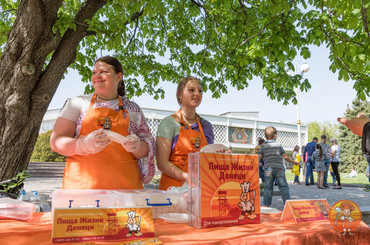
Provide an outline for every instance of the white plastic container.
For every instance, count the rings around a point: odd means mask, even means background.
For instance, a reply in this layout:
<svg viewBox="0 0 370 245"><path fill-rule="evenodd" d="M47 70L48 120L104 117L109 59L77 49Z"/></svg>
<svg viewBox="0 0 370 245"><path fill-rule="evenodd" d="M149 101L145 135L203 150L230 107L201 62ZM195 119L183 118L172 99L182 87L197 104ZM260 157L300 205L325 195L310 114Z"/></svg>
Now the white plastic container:
<svg viewBox="0 0 370 245"><path fill-rule="evenodd" d="M115 207L115 195L114 191L108 190L78 190L64 189L55 190L52 194L52 212L56 208L69 208L74 207L72 208L81 207Z"/></svg>
<svg viewBox="0 0 370 245"><path fill-rule="evenodd" d="M35 210L35 205L32 203L26 202L21 200L17 200L9 198L0 198L0 219L14 219L24 221L26 221L32 218Z"/></svg>
<svg viewBox="0 0 370 245"><path fill-rule="evenodd" d="M116 207L123 207L146 206L151 206L153 211L153 218L156 219L162 214L173 213L187 213L185 201L182 198L182 193L171 193L171 192L154 189L145 189L139 190L119 190L115 191L117 195L116 196Z"/></svg>

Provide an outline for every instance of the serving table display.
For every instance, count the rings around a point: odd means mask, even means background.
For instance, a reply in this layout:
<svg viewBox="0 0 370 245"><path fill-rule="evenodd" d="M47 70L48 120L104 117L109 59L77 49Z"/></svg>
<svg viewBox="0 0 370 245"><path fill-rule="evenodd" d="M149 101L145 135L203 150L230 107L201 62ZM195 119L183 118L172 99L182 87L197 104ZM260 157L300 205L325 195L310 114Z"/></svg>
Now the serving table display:
<svg viewBox="0 0 370 245"><path fill-rule="evenodd" d="M280 245L287 244L320 244L334 245L338 244L359 245L368 245L370 240L370 228L363 222L357 227L352 236L347 235L343 237L342 233L334 229L328 220L322 220L313 222L297 223L293 220L280 220L281 214L261 214L261 223L257 224L250 224L227 227L217 227L202 229L198 229L182 223L170 223L160 219L154 220L154 229L155 237L164 244L253 244ZM51 213L35 213L33 219L27 222L12 220L0 220L0 244L9 245L47 245L51 244L52 227L51 218ZM98 241L91 244L97 245L104 244L117 244L117 241L113 242L105 242Z"/></svg>

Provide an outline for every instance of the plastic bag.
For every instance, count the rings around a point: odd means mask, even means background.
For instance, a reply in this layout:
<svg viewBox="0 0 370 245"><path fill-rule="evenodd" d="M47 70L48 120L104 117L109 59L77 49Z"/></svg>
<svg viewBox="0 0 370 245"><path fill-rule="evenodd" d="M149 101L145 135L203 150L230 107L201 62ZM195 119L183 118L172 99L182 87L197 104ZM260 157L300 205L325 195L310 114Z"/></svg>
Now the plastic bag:
<svg viewBox="0 0 370 245"><path fill-rule="evenodd" d="M32 203L22 201L9 198L0 198L0 219L12 219L24 221L31 219L35 210L35 205Z"/></svg>

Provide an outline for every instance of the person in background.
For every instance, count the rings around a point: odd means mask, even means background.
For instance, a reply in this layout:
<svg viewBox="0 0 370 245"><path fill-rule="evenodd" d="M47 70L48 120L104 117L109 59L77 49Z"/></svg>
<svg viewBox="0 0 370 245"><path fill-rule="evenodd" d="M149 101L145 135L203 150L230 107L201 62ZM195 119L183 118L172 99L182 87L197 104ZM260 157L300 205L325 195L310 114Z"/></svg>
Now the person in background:
<svg viewBox="0 0 370 245"><path fill-rule="evenodd" d="M313 170L315 166L315 163L312 158L312 155L315 150L316 145L318 141L318 138L314 136L312 142L309 142L304 149L303 155L304 159L303 159L306 163L306 173L305 184L306 186L313 185L314 185L314 181ZM307 151L307 156L306 154Z"/></svg>
<svg viewBox="0 0 370 245"><path fill-rule="evenodd" d="M332 178L333 184L333 186L337 186L336 182L336 178L334 172L333 173L333 169L330 163L329 167L329 171ZM330 154L329 155L330 157Z"/></svg>
<svg viewBox="0 0 370 245"><path fill-rule="evenodd" d="M332 188L336 189L342 189L340 179L339 169L340 157L340 147L337 142L337 139L333 138L332 137L330 141L331 145L331 151L330 155L332 159L331 166L332 164L333 171L336 177L338 184L338 185Z"/></svg>
<svg viewBox="0 0 370 245"><path fill-rule="evenodd" d="M293 150L292 157L293 161L294 159L296 160L299 162L300 162L301 156L300 158L299 153L300 147L297 145L296 145ZM299 179L299 174L298 176L296 175L295 175L293 184L300 184ZM301 168L301 167L299 164L299 173ZM299 158L296 157L298 156ZM298 160L296 159L300 159Z"/></svg>
<svg viewBox="0 0 370 245"><path fill-rule="evenodd" d="M264 161L262 157L259 161L259 177L261 180L263 184L265 182L264 167ZM265 141L263 138L259 137L258 138L258 144L255 148L254 151L257 155L261 146Z"/></svg>
<svg viewBox="0 0 370 245"><path fill-rule="evenodd" d="M103 56L96 61L92 72L92 83L95 93L79 96L68 100L59 114L52 132L50 140L51 149L60 154L67 156L62 188L67 189L142 189L144 184L150 182L155 172L154 158L155 152L155 142L147 124L144 116L139 106L126 98L123 77L123 71L121 63L115 58L110 56ZM113 140L112 135L117 135L126 141L119 144Z"/></svg>
<svg viewBox="0 0 370 245"><path fill-rule="evenodd" d="M308 156L307 158L307 151L304 155L302 151L301 156L301 164L300 164L303 169L303 176L306 176L306 171L307 167L306 165ZM303 144L302 149L305 149L305 145L304 146Z"/></svg>
<svg viewBox="0 0 370 245"><path fill-rule="evenodd" d="M211 123L201 117L196 113L196 109L202 101L203 90L199 79L191 76L180 79L176 94L180 109L175 113L163 119L159 125L156 138L157 154L156 156L158 168L162 173L159 185L159 190L166 190L171 186L180 187L188 180L188 153L200 151L201 148L208 144L213 144L214 138L213 129Z"/></svg>
<svg viewBox="0 0 370 245"><path fill-rule="evenodd" d="M370 183L370 156L368 155L367 155L365 156L368 163L368 167L366 169L366 177L368 177Z"/></svg>
<svg viewBox="0 0 370 245"><path fill-rule="evenodd" d="M269 125L265 130L266 141L262 144L258 153L259 160L264 157L265 165L265 185L263 195L263 205L268 207L271 206L272 199L273 193L273 183L276 178L278 185L284 203L290 199L290 195L289 186L287 182L285 174L284 161L283 159L293 164L300 164L297 161L290 159L281 145L281 144L276 142L277 136L277 129Z"/></svg>
<svg viewBox="0 0 370 245"><path fill-rule="evenodd" d="M326 171L326 167L325 165L327 160L331 158L329 157L328 153L324 150L323 151L321 144L316 144L315 148L316 148L315 152L312 154L312 158L315 162L316 171L318 175L318 188L321 189L325 189L327 188L323 186L324 172Z"/></svg>
<svg viewBox="0 0 370 245"><path fill-rule="evenodd" d="M329 156L329 159L326 159L325 162L325 169L323 177L323 185L325 188L329 188L329 187L327 183L328 173L329 172L330 160L331 160ZM318 144L320 144L323 151L328 155L330 154L330 146L326 143L327 141L327 137L326 135L322 135L321 138L321 142Z"/></svg>
<svg viewBox="0 0 370 245"><path fill-rule="evenodd" d="M368 167L369 171L366 172L369 178L369 182L370 182L370 161L369 157L370 151L370 126L369 128L370 122L370 118L367 117L364 113L360 113L358 117L356 118L351 119L337 118L337 120L348 128L355 134L359 136L362 136L362 150L363 152L366 156L368 163Z"/></svg>

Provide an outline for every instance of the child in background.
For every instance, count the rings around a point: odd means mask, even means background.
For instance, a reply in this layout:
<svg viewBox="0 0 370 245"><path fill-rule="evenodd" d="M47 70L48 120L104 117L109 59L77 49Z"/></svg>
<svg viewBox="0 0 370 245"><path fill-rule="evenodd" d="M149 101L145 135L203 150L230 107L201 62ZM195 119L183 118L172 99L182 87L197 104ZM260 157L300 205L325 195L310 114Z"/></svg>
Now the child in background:
<svg viewBox="0 0 370 245"><path fill-rule="evenodd" d="M293 165L292 170L293 173L295 173L294 182L292 183L296 184L300 184L299 179L300 165ZM297 145L296 145L293 150L292 157L293 161L294 159L299 162L301 161L301 158L299 154L300 147Z"/></svg>
<svg viewBox="0 0 370 245"><path fill-rule="evenodd" d="M315 163L315 166L318 177L318 188L321 189L325 189L327 188L323 186L323 183L324 171L326 171L325 161L330 159L330 158L326 151L323 151L321 146L320 144L316 144L315 149L316 149L314 153L312 154L312 158Z"/></svg>
<svg viewBox="0 0 370 245"><path fill-rule="evenodd" d="M282 196L283 201L285 205L286 200L290 199L290 193L288 184L285 176L284 159L289 162L293 164L299 165L299 162L290 159L290 158L285 152L281 144L276 142L277 134L277 129L269 125L265 130L265 134L266 140L264 144L262 144L258 153L259 160L264 157L265 169L265 186L263 196L263 205L268 207L271 206L272 199L273 193L273 184L276 179L277 181L278 187Z"/></svg>

